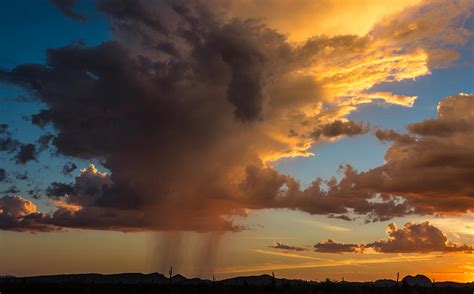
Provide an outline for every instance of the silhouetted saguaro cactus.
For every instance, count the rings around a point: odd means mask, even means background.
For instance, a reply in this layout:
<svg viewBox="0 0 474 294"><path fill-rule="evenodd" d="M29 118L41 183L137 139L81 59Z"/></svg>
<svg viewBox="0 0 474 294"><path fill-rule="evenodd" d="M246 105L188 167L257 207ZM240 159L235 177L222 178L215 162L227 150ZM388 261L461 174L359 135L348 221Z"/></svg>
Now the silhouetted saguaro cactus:
<svg viewBox="0 0 474 294"><path fill-rule="evenodd" d="M173 268L174 267L170 266L169 275L169 284L173 283L172 282Z"/></svg>

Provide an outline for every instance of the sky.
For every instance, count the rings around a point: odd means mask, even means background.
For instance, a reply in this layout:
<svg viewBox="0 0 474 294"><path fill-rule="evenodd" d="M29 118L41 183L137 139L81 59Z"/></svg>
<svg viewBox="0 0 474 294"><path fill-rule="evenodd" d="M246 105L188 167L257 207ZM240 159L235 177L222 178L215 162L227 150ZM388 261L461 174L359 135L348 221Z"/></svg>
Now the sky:
<svg viewBox="0 0 474 294"><path fill-rule="evenodd" d="M277 0L176 1L82 0L20 1L0 3L0 35L4 43L0 50L0 272L21 276L66 273L166 272L170 266L185 276L226 278L231 276L275 273L278 277L364 281L421 273L437 280L474 281L474 94L473 1Z"/></svg>

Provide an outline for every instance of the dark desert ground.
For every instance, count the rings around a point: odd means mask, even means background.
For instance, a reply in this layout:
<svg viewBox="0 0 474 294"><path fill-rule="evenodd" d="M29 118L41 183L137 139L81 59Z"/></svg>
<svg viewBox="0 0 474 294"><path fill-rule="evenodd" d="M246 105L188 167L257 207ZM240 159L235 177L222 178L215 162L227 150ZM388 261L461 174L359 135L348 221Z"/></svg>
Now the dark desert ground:
<svg viewBox="0 0 474 294"><path fill-rule="evenodd" d="M24 293L115 293L231 293L314 293L322 294L328 293L387 293L416 293L420 294L427 293L472 293L474 289L474 283L438 282L433 282L425 276L420 275L414 276L407 276L397 283L393 280L386 279L368 282L333 281L329 279L325 281L310 281L286 279L281 279L268 275L236 277L222 280L210 280L195 278L187 278L178 274L170 278L158 273L146 274L130 274L108 275L88 274L44 276L18 278L12 277L3 277L0 281L0 291L5 294Z"/></svg>

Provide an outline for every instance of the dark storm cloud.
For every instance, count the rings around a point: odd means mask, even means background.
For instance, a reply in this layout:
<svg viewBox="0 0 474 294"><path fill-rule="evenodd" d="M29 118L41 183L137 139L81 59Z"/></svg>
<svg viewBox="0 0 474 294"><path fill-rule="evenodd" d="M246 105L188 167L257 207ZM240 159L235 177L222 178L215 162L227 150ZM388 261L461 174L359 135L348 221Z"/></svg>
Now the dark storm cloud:
<svg viewBox="0 0 474 294"><path fill-rule="evenodd" d="M46 193L58 208L53 214L46 214L37 212L36 206L30 201L20 196L5 196L0 199L0 229L18 231L57 231L64 227L111 230L124 231L124 232L141 230L140 231L153 229L152 225L144 215L142 211L130 209L112 208L100 202L104 187L111 183L107 175L98 173L92 166L82 172L81 176L77 177L74 185L53 182L47 189ZM39 199L39 194L32 189L34 199ZM4 191L4 193L12 193L12 191Z"/></svg>
<svg viewBox="0 0 474 294"><path fill-rule="evenodd" d="M227 91L228 99L235 107L235 116L243 121L253 121L261 117L263 100L262 89L262 78L265 59L264 53L256 46L253 43L244 41L243 45L236 42L243 42L234 36L241 36L245 37L246 32L238 27L229 26L217 36L216 44L221 44L220 50L223 61L229 65L231 69L232 75Z"/></svg>
<svg viewBox="0 0 474 294"><path fill-rule="evenodd" d="M280 249L294 251L308 251L308 249L304 248L305 247L293 246L287 245L283 243L277 242L273 242L273 244L269 247L276 249Z"/></svg>
<svg viewBox="0 0 474 294"><path fill-rule="evenodd" d="M48 50L46 64L22 64L11 70L0 70L0 81L24 87L43 105L44 109L32 116L32 123L41 127L50 124L56 130L52 143L60 155L89 160L102 160L111 174L102 173L92 166L82 171L72 184L53 183L47 193L59 209L46 218L49 225L126 231L139 229L213 231L243 229L232 222L232 215L245 215L245 209L282 208L296 209L313 214L335 215L347 219L351 213L365 216L370 220L384 220L413 213L464 212L472 207L471 161L462 161L471 155L471 149L457 132L442 140L414 133L415 140L401 143L392 133L378 136L395 141L387 154L387 164L366 172L359 172L345 165L343 179L324 181L318 178L308 188L302 188L297 180L270 167L271 162L281 157L308 155L308 146L316 142L315 129L321 138L363 134L369 130L361 123L341 121L349 109L354 109L356 104L347 104L309 115L307 111L335 102L321 95L321 86L311 71L320 59L326 58L333 65L348 58L356 60L360 53L370 56L371 36L315 37L300 45L289 44L285 36L254 20L221 20L209 6L199 2L106 0L97 2L97 6L109 19L115 39L92 47L76 44ZM22 163L34 158L36 151L29 143L17 162ZM436 178L420 181L424 166L437 166L430 170ZM0 150L15 150L13 142L0 141ZM347 76L335 75L329 83L347 82ZM429 161L436 152L450 156ZM400 78L392 73L376 82ZM74 3L66 2L64 7L71 8ZM384 69L393 72L388 64Z"/></svg>
<svg viewBox="0 0 474 294"><path fill-rule="evenodd" d="M77 13L74 9L79 0L49 0L52 4L58 8L65 16L78 20L82 21L86 21L85 17Z"/></svg>
<svg viewBox="0 0 474 294"><path fill-rule="evenodd" d="M240 230L225 215L239 213L246 206L238 198L239 189L230 185L230 179L242 173L246 165L260 162L258 153L281 152L284 146L276 145L274 139L265 135L267 126L261 124L262 118L276 118L289 108L282 103L294 95L274 87L293 88L300 86L300 99L316 101L317 85L307 77L285 78L304 63L283 36L254 21L235 21L220 23L196 5L179 5L175 3L160 20L172 18L166 30L174 30L171 37L164 36L161 29L151 35L158 41L170 41L180 50L180 57L158 56L156 50L149 54L150 47L133 50L119 40L107 42L95 47L72 46L47 50L47 65L21 65L8 72L0 72L3 81L23 86L48 107L32 117L32 122L41 127L51 122L57 132L52 142L59 154L87 159L104 158L106 167L113 172L107 178L107 185L88 184L87 193L73 193L65 200L68 205L82 205L81 212L71 212L67 222L77 226L70 218L81 215L81 225L86 226L86 218L128 209L148 216L156 229L209 230ZM99 2L99 7L111 17L112 23L129 24L115 28L125 34L139 24L158 26L155 20L161 16L151 9L141 9L147 2L124 1L123 5L116 1ZM274 92L274 105L263 115L263 86L272 85L267 91ZM134 41L151 31L134 31ZM20 164L34 156L18 156ZM300 115L293 115L296 124L305 118ZM48 193L56 194L58 186L53 186ZM74 201L84 195L89 201ZM97 221L92 218L87 220L92 224ZM61 214L64 219L69 214Z"/></svg>
<svg viewBox="0 0 474 294"><path fill-rule="evenodd" d="M55 227L64 227L88 229L109 230L113 230L125 232L136 231L141 231L152 230L153 228L146 220L142 211L134 210L124 210L112 208L96 207L88 207L86 208L75 211L70 208L58 208L51 217L50 223L54 224Z"/></svg>
<svg viewBox="0 0 474 294"><path fill-rule="evenodd" d="M81 175L75 178L75 182L71 184L53 182L47 189L46 194L51 197L64 198L66 203L68 204L84 206L111 206L112 204L108 202L106 193L112 185L111 177L107 174L98 172L92 164L88 168L81 171Z"/></svg>
<svg viewBox="0 0 474 294"><path fill-rule="evenodd" d="M65 175L69 175L74 171L77 169L77 165L76 164L72 162L67 162L69 163L66 163L63 167L62 173Z"/></svg>
<svg viewBox="0 0 474 294"><path fill-rule="evenodd" d="M98 0L97 5L98 9L112 17L115 22L115 25L122 26L121 28L131 29L137 23L142 23L149 27L159 32L168 33L168 31L161 22L159 15L150 4L150 8L145 5L146 1L126 0ZM155 4L162 6L158 0Z"/></svg>
<svg viewBox="0 0 474 294"><path fill-rule="evenodd" d="M353 136L365 134L369 131L369 124L361 122L348 121L344 122L340 120L338 120L323 126L312 134L317 138L318 138L322 135L329 138L343 135L348 136Z"/></svg>
<svg viewBox="0 0 474 294"><path fill-rule="evenodd" d="M36 161L38 152L35 145L30 143L28 144L22 144L18 152L15 156L15 159L17 164L21 164L23 165L30 161Z"/></svg>

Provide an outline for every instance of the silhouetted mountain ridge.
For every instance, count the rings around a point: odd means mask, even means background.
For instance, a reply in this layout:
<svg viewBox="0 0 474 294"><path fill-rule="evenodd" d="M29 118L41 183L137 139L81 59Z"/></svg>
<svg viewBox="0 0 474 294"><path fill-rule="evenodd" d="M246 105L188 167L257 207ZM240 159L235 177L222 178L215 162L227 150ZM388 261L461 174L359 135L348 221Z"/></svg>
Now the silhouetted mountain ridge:
<svg viewBox="0 0 474 294"><path fill-rule="evenodd" d="M397 286L397 282L390 279L381 279L374 282L350 282L346 281L338 282L328 280L324 282L307 281L298 279L275 278L267 274L250 276L242 276L234 277L213 282L209 279L193 278L188 278L180 274L174 275L171 279L160 273L148 273L150 274L136 273L102 274L93 273L84 273L80 274L68 274L22 277L6 276L0 277L0 282L4 282L8 281L12 283L19 282L25 283L66 284L70 283L85 284L145 284L168 285L168 284L185 286L208 285L215 283L222 286L292 286L314 284L314 285L326 283L329 284L342 284L350 286L355 286L368 285L378 287L393 287ZM474 288L474 283L442 282L433 283L429 278L423 275L412 276L408 275L401 280L398 284L399 286L416 287L447 287L452 288L465 287Z"/></svg>

